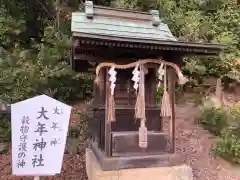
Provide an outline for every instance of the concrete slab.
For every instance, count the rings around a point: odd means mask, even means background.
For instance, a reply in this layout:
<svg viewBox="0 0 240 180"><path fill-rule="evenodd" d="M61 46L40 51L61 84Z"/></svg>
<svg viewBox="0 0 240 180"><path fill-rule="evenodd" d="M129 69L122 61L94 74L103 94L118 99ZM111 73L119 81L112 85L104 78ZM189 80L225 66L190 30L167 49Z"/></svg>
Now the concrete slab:
<svg viewBox="0 0 240 180"><path fill-rule="evenodd" d="M142 180L149 180L147 179L156 180L162 179L167 180L193 180L193 176L191 167L185 165L169 167L162 167L146 168L128 169L124 169L116 171L103 171L100 166L94 154L90 148L86 148L86 170L89 180L135 180L133 179Z"/></svg>

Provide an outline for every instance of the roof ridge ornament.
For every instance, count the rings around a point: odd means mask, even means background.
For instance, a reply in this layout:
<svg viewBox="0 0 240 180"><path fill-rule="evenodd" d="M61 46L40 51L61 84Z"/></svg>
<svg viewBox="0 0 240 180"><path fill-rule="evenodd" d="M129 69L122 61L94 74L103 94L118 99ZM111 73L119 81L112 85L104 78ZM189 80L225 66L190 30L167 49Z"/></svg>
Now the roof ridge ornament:
<svg viewBox="0 0 240 180"><path fill-rule="evenodd" d="M93 19L94 10L92 9L94 9L93 6L93 2L91 1L86 1L85 4L85 13L87 18L89 19Z"/></svg>
<svg viewBox="0 0 240 180"><path fill-rule="evenodd" d="M155 26L159 26L161 22L160 18L159 17L159 11L157 10L151 10L150 12L152 15L152 24Z"/></svg>

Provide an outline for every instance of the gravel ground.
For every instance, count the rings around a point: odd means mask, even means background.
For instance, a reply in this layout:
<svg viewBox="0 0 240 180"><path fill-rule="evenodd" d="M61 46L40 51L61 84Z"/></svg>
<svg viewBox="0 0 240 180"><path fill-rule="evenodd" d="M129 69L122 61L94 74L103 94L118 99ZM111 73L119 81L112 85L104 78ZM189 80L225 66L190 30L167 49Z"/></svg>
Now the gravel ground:
<svg viewBox="0 0 240 180"><path fill-rule="evenodd" d="M186 159L186 164L192 167L194 176L194 180L240 180L240 168L234 167L229 163L222 159L218 157L216 157L209 151L216 141L216 138L212 135L206 130L205 130L200 126L195 123L196 116L199 110L190 103L187 103L182 106L178 106L176 109L176 133L177 137L176 146L177 153L182 154Z"/></svg>
<svg viewBox="0 0 240 180"><path fill-rule="evenodd" d="M88 180L88 179L85 172L85 164L84 153L77 155L70 155L66 154L64 157L64 163L63 161L62 171L61 175L58 175L54 177L41 177L41 180ZM8 155L1 155L0 158L1 159L0 166L0 171L1 177L0 175L0 180L33 180L33 177L21 177L11 176L11 158L10 154L6 154Z"/></svg>
<svg viewBox="0 0 240 180"><path fill-rule="evenodd" d="M176 109L177 120L176 121L177 148L177 152L183 155L186 160L186 164L190 165L193 168L194 180L240 180L240 168L232 167L232 165L225 161L220 158L216 157L208 151L213 145L216 140L214 136L213 136L201 127L195 124L195 117L198 112L196 107L194 107L191 103L187 103L182 106L178 106ZM74 155L65 154L64 159L63 166L61 175L53 177L44 177L40 179L42 180L52 179L57 180L87 180L85 169L85 165L84 152L82 154ZM25 180L32 179L34 178L22 177L17 177L11 176L11 153L8 154L0 155L0 180Z"/></svg>

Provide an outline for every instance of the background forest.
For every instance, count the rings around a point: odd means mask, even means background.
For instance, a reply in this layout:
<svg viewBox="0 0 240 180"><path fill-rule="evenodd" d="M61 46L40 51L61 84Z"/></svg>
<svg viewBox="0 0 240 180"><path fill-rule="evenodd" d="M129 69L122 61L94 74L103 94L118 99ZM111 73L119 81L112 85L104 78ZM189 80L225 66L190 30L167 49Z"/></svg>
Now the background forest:
<svg viewBox="0 0 240 180"><path fill-rule="evenodd" d="M71 34L70 30L71 16L71 12L82 8L83 3L76 0L12 0L14 1L1 0L0 17L0 67L1 71L0 78L0 99L8 103L12 103L17 101L39 93L45 93L63 100L70 100L73 96L77 95L85 89L86 94L90 89L91 83L87 77L82 74L74 73L71 69L70 59L71 47ZM146 11L153 9L159 9L161 20L169 25L174 35L179 38L186 41L221 43L229 46L219 58L187 58L184 69L187 74L197 81L194 83L200 83L202 78L206 78L207 76L226 77L240 83L240 74L238 60L240 56L240 10L239 6L235 0L133 0L99 1L93 3L104 5Z"/></svg>
<svg viewBox="0 0 240 180"><path fill-rule="evenodd" d="M74 72L71 68L71 33L70 28L72 11L82 10L84 2L75 0L1 0L0 13L0 102L9 103L9 104L43 93L65 102L91 97L91 87L92 79L85 74ZM95 0L94 4L116 7L146 11L153 9L158 9L160 13L160 17L162 21L168 24L173 34L181 40L197 42L219 43L227 45L226 50L218 58L201 58L197 57L185 58L184 72L190 77L191 81L188 85L199 87L209 77L221 78L226 86L240 83L240 6L236 0ZM10 124L5 115L1 115L0 128L0 135L4 140L9 133Z"/></svg>

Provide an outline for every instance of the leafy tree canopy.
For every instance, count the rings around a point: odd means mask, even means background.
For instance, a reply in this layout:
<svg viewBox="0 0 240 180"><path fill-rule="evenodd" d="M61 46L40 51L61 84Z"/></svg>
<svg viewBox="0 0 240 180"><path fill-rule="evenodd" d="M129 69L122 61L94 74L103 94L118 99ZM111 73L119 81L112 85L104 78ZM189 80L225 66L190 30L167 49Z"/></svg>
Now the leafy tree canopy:
<svg viewBox="0 0 240 180"><path fill-rule="evenodd" d="M186 41L202 42L215 43L219 43L227 45L226 50L217 58L198 58L194 57L190 58L185 58L186 64L185 69L188 74L197 78L205 76L227 77L240 83L240 67L235 64L236 60L240 58L240 6L238 5L236 0L156 0L117 0L112 2L112 6L116 7L120 7L147 11L151 9L158 9L160 13L160 17L163 22L167 23L175 36L185 40Z"/></svg>
<svg viewBox="0 0 240 180"><path fill-rule="evenodd" d="M38 93L46 93L59 98L69 98L76 94L86 91L90 88L90 79L81 74L72 71L70 64L70 47L71 43L70 24L70 19L65 19L66 15L79 8L79 4L77 0L60 0L56 1L36 0L2 0L0 11L0 83L1 87L0 94L0 99L9 102L14 102L34 95ZM219 43L226 44L227 48L218 58L201 58L197 57L185 58L185 64L184 69L189 76L201 80L201 78L208 76L225 77L240 82L240 67L234 62L240 58L240 9L235 0L110 0L106 1L100 0L95 0L94 3L100 5L110 5L110 6L147 11L151 9L158 9L163 22L167 23L176 37L181 38L187 41ZM60 23L60 27L56 28L56 22Z"/></svg>
<svg viewBox="0 0 240 180"><path fill-rule="evenodd" d="M90 88L86 85L89 85L91 79L73 71L70 64L70 55L71 39L68 35L64 34L59 30L59 32L47 19L43 31L43 35L38 37L39 39L33 37L29 39L25 39L20 35L27 30L27 21L24 16L16 17L9 12L6 8L2 7L0 10L0 39L1 43L0 50L0 67L1 71L0 76L0 100L10 103L25 99L35 95L44 93L62 100L68 100L72 98L76 95L80 95Z"/></svg>

